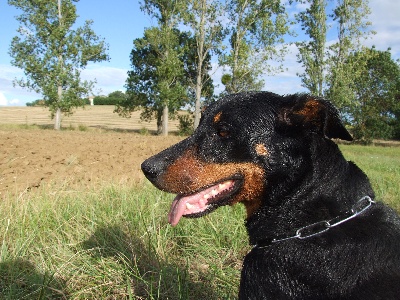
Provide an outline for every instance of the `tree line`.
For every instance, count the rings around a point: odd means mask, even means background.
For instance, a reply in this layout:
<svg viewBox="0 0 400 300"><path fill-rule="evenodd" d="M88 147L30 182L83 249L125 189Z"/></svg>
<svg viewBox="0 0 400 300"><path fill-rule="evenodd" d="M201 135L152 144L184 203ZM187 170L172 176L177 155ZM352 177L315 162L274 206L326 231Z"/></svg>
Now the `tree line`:
<svg viewBox="0 0 400 300"><path fill-rule="evenodd" d="M115 91L113 92L112 92L107 95L101 95L93 97L93 105L112 105L116 106L125 101L126 99L126 95L124 92L120 91ZM43 99L39 99L31 102L27 102L26 105L29 106L48 106L49 104ZM81 103L80 105L82 106L91 104L89 98L82 98L81 100L80 98Z"/></svg>
<svg viewBox="0 0 400 300"><path fill-rule="evenodd" d="M400 138L399 107L400 70L399 62L391 58L390 49L383 51L363 46L363 41L375 34L370 29L368 0L299 0L295 0L285 3L279 0L242 0L222 1L200 0L144 0L140 2L142 12L156 21L156 25L145 29L142 37L134 40L130 57L131 65L126 83L126 97L116 105L115 112L126 117L139 108L143 120L156 119L160 133L168 134L168 119L184 106L194 110L194 129L198 125L203 104L217 100L219 96L238 92L264 89L264 75L274 75L284 70L283 61L291 41L296 40L292 24L297 23L305 36L304 40L295 42L298 50L298 63L302 65L304 71L299 76L303 85L311 94L331 100L339 109L343 118L356 139L368 141L374 138ZM82 28L72 29L77 16L73 0L57 0L38 1L8 0L9 4L19 8L24 12L17 18L23 25L19 30L19 36L13 39L10 49L14 65L24 69L28 79L16 83L41 93L53 113L71 113L80 95L90 92L94 82L81 82L79 72L90 61L94 62L108 59L106 43L90 29L91 21L87 21ZM217 65L224 71L220 82L213 82L212 74ZM288 11L299 3L304 9L293 16ZM214 87L220 84L225 88L220 95L215 95ZM327 40L328 31L337 35L333 43Z"/></svg>

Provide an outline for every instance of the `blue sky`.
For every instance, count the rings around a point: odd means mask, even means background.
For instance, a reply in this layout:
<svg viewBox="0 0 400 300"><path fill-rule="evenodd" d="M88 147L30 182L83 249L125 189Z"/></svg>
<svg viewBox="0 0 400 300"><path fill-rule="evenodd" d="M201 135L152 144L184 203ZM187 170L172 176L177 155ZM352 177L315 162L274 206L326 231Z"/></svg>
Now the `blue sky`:
<svg viewBox="0 0 400 300"><path fill-rule="evenodd" d="M90 65L81 73L84 79L97 79L97 85L95 90L96 94L106 94L118 90L124 90L124 85L130 65L129 58L133 39L142 37L144 29L156 24L151 18L143 13L140 9L139 1L129 0L97 1L93 0L82 0L76 4L79 16L78 23L91 18L94 22L92 27L96 33L105 39L109 46L110 61ZM15 18L20 12L5 1L0 1L0 106L13 105L23 106L27 103L40 98L41 96L18 87L13 87L12 80L23 76L23 71L10 65L11 58L8 54L9 45L19 25ZM389 0L370 0L370 6L372 13L369 18L373 25L371 29L378 33L364 43L368 46L375 45L378 50L385 50L391 46L392 57L400 59L400 6L397 1ZM291 46L290 51L285 58L284 65L287 70L273 77L265 77L265 85L264 90L269 90L280 94L284 94L305 91L295 73L302 72L301 66L296 62L296 46ZM219 84L222 70L220 67L213 75L215 84ZM300 32L298 28L294 27L296 31ZM333 40L334 36L327 38ZM219 87L217 91L223 88Z"/></svg>

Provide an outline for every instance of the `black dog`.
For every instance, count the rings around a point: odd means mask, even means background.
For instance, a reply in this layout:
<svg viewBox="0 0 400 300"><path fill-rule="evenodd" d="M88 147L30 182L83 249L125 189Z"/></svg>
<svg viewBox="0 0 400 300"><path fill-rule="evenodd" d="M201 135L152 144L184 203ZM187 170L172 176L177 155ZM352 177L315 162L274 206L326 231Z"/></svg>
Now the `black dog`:
<svg viewBox="0 0 400 300"><path fill-rule="evenodd" d="M251 244L255 246L245 257L242 270L239 299L400 299L400 220L394 211L382 204L374 202L374 193L367 177L356 165L345 160L332 138L347 140L353 139L340 121L336 109L327 101L305 95L281 96L266 92L231 95L209 106L204 112L199 126L192 136L148 159L141 166L146 176L157 188L178 195L173 202L169 215L169 222L175 226L182 217L200 217L223 205L242 202L248 211L246 224Z"/></svg>

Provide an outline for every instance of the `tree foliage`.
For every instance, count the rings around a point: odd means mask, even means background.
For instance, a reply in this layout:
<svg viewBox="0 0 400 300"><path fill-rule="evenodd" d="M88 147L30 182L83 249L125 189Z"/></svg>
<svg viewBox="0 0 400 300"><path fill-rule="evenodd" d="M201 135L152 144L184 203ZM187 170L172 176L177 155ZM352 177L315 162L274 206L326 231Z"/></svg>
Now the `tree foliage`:
<svg viewBox="0 0 400 300"><path fill-rule="evenodd" d="M125 93L121 91L115 91L105 96L98 96L94 97L93 102L94 105L117 105L124 102L127 98ZM89 101L88 98L86 103L89 104Z"/></svg>
<svg viewBox="0 0 400 300"><path fill-rule="evenodd" d="M310 7L298 14L297 18L303 29L310 39L309 41L298 42L297 46L299 50L298 58L305 70L303 74L297 74L300 76L303 86L309 90L312 95L323 96L323 92L325 83L326 59L326 46L327 24L326 8L327 4L326 0L310 0Z"/></svg>
<svg viewBox="0 0 400 300"><path fill-rule="evenodd" d="M399 121L398 116L398 94L399 81L398 64L391 59L389 51L378 51L373 48L369 49L363 46L363 41L375 33L369 29L370 23L367 18L370 13L367 0L335 0L331 14L325 12L327 5L326 0L298 0L304 4L309 4L305 10L296 16L306 34L309 36L309 40L298 43L299 53L298 57L305 70L303 74L299 74L303 84L311 93L328 98L333 101L340 110L343 118L347 121L354 134L355 139L368 142L375 138L390 138L396 136ZM327 47L326 32L329 22L337 34L337 41Z"/></svg>
<svg viewBox="0 0 400 300"><path fill-rule="evenodd" d="M351 107L354 103L354 92L352 89L352 78L359 75L365 67L365 60L359 60L353 54L362 50L362 41L375 32L368 30L371 24L368 20L368 15L371 13L368 5L368 0L337 0L337 5L333 13L333 21L337 23L338 41L329 47L330 52L328 61L329 67L328 66L327 89L326 94L328 98L332 100L340 109L344 107Z"/></svg>
<svg viewBox="0 0 400 300"><path fill-rule="evenodd" d="M193 15L184 12L188 2L182 1L173 1L174 5L170 6L170 1L144 1L141 8L158 21L159 25L145 30L143 38L136 39L131 54L131 61L132 69L128 73L126 85L128 97L126 101L117 106L115 111L124 116L129 116L131 112L137 109L142 109L141 118L146 121L156 117L159 133L167 134L168 116L174 116L179 109L187 104L194 105L198 94L206 99L213 96L214 92L212 81L208 72L211 68L211 56L209 52L198 51L199 41L188 32L182 32L176 28L179 22L184 19L188 22ZM196 88L199 83L200 91ZM191 18L190 22L194 22Z"/></svg>
<svg viewBox="0 0 400 300"><path fill-rule="evenodd" d="M181 0L144 0L140 8L149 15L157 20L158 26L146 30L142 47L148 47L154 52L156 60L154 65L157 81L153 85L153 90L150 95L155 104L153 107L146 107L145 114L147 117L151 116L150 112L156 112L157 122L163 135L168 135L168 119L171 108L173 113L177 105L184 96L185 90L179 79L183 74L182 61L180 58L181 54L181 50L179 46L179 37L176 33L176 27L179 22L181 13L184 7L184 2ZM159 113L162 108L162 114Z"/></svg>
<svg viewBox="0 0 400 300"><path fill-rule="evenodd" d="M43 95L46 104L50 109L52 116L56 115L55 129L59 129L61 121L60 113L71 114L73 108L84 105L82 98L92 90L94 82L81 80L80 75L81 70L90 62L97 62L109 59L106 53L108 47L104 40L97 36L91 28L92 21L86 21L83 26L73 29L77 18L76 8L72 0L62 0L57 1L51 0L8 0L9 4L14 6L23 12L16 18L21 24L18 30L19 35L13 38L9 51L12 58L12 65L23 69L26 77L15 81L18 85Z"/></svg>
<svg viewBox="0 0 400 300"><path fill-rule="evenodd" d="M400 121L398 113L400 108L399 98L400 94L400 66L391 57L390 48L386 51L378 51L374 47L354 54L356 61L365 60L365 69L354 78L355 103L347 111L348 118L352 119L354 138L368 142L375 138L383 138L387 139L396 137Z"/></svg>
<svg viewBox="0 0 400 300"><path fill-rule="evenodd" d="M201 100L210 96L209 91L210 89L211 77L209 76L210 64L206 62L210 61L211 53L216 54L220 54L223 48L223 41L227 33L222 23L223 8L220 2L218 2L207 0L187 0L187 9L183 12L183 17L185 24L189 25L194 35L196 43L195 48L196 52L192 57L196 64L196 68L195 81L191 83L193 87L195 95L194 129L198 126L200 120L201 108Z"/></svg>
<svg viewBox="0 0 400 300"><path fill-rule="evenodd" d="M177 30L173 30L169 35L169 40L165 40L161 37L163 32L159 27L153 27L146 30L143 38L134 40L134 47L130 55L132 69L128 73L128 78L126 83L127 95L127 100L117 107L116 110L120 115L129 116L131 112L138 109L142 109L141 118L144 120L150 120L155 116L160 133L162 128L165 106L167 106L169 114L174 114L177 110L188 102L187 84L187 77L192 70L191 66L184 66L189 61L183 59L185 50L190 37L185 33L181 33ZM165 57L165 44L168 43L168 55Z"/></svg>
<svg viewBox="0 0 400 300"><path fill-rule="evenodd" d="M275 66L266 63L273 58L277 62L281 62L286 49L282 46L284 42L283 36L289 32L287 16L284 5L278 0L233 0L228 3L227 9L230 26L230 41L231 49L229 53L221 57L220 64L226 67L227 74L223 79L227 93L235 93L246 90L251 90L260 89L263 85L263 81L259 79L261 73L271 74L277 71L281 70L282 65Z"/></svg>
<svg viewBox="0 0 400 300"><path fill-rule="evenodd" d="M288 16L285 4L279 0L235 0L227 2L211 2L207 0L144 0L141 8L158 22L158 26L147 29L142 39L135 40L131 55L132 69L129 73L127 88L128 99L116 109L119 113L129 115L131 110L143 108L142 118L147 119L156 117L160 127L168 118L168 112L171 116L184 105L195 103L195 124L199 119L200 102L212 97L213 87L210 75L212 55L218 56L219 65L225 69L221 80L225 87L224 93L233 93L252 90L261 90L264 86L262 75L270 75L283 70L282 61L287 49L284 38L290 34ZM378 69L377 59L386 60L388 55L362 46L364 40L374 33L370 29L368 0L336 0L329 2L325 0L296 0L306 8L295 17L309 39L296 43L299 49L298 60L304 68L304 73L298 74L303 84L312 94L330 99L340 108L343 117L352 125L356 138L364 137L368 139L379 136L389 136L394 134L400 110L396 104L399 96L394 90L398 83L388 70ZM334 43L327 43L327 34L330 30L338 33ZM182 32L177 28L187 26L193 35ZM376 93L384 87L389 91L391 96ZM396 69L389 61L387 69ZM381 82L376 81L379 77L372 74L380 74ZM389 78L385 84L384 78Z"/></svg>

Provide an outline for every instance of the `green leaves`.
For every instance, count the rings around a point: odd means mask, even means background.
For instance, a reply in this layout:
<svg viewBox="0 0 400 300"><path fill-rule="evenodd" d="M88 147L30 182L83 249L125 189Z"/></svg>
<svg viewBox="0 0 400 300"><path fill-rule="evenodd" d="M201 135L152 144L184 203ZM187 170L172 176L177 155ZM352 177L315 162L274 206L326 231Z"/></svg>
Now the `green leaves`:
<svg viewBox="0 0 400 300"><path fill-rule="evenodd" d="M304 11L299 13L296 18L298 20L306 34L310 37L310 41L298 42L297 46L299 50L298 58L305 69L304 74L298 74L300 77L304 87L306 87L312 95L323 96L323 90L325 85L326 57L325 51L327 26L326 8L327 4L326 0L313 0L309 2L311 6Z"/></svg>
<svg viewBox="0 0 400 300"><path fill-rule="evenodd" d="M109 59L107 53L108 47L104 40L97 36L91 28L93 21L86 21L84 26L72 29L77 18L76 8L72 0L55 1L51 0L8 0L9 4L19 8L23 12L16 18L22 24L18 30L19 36L14 37L10 46L10 54L13 59L11 64L24 70L26 79L18 79L14 83L42 94L52 113L61 112L68 114L72 113L72 108L84 105L81 98L90 93L94 85L95 81L81 81L80 72L90 62L97 62Z"/></svg>
<svg viewBox="0 0 400 300"><path fill-rule="evenodd" d="M382 52L362 47L362 41L375 33L369 30L368 16L370 12L367 0L337 0L331 15L325 12L327 5L326 0L298 0L303 4L308 2L310 6L304 11L298 14L297 18L306 34L310 37L309 41L297 43L299 51L298 57L305 70L304 74L299 74L303 84L312 94L323 96L333 101L339 108L344 119L350 124L354 138L368 143L374 138L390 138L395 136L398 127L398 112L395 98L399 96L399 66L390 57L390 51ZM335 25L338 34L336 42L327 47L326 38L327 22Z"/></svg>
<svg viewBox="0 0 400 300"><path fill-rule="evenodd" d="M247 90L254 90L261 89L264 84L259 78L262 73L271 74L282 70L282 60L286 50L284 43L283 36L289 32L288 21L288 17L283 6L280 1L276 0L248 1L236 0L230 2L227 7L229 20L231 25L230 32L230 36L231 49L230 53L221 57L220 62L230 74L231 79L226 87L226 93L234 93ZM272 67L267 61L272 59L279 64L277 67Z"/></svg>
<svg viewBox="0 0 400 300"><path fill-rule="evenodd" d="M384 138L386 139L395 137L398 124L398 117L397 113L399 108L398 99L400 92L400 66L391 57L390 51L378 51L373 48L355 53L353 56L355 60L364 62L364 67L363 72L359 72L354 78L353 90L355 91L355 98L354 105L350 106L348 112L353 118L353 125L355 138L368 142L375 138Z"/></svg>
<svg viewBox="0 0 400 300"><path fill-rule="evenodd" d="M134 47L131 53L132 70L128 71L128 77L126 85L128 97L126 101L117 106L116 111L123 116L129 116L131 112L137 109L143 109L141 117L146 121L154 117L161 122L162 111L167 106L172 115L181 107L185 104L188 98L185 86L185 81L188 75L185 71L183 59L183 52L190 37L180 38L181 33L176 29L163 26L160 27L153 27L146 29L143 38L134 40Z"/></svg>
<svg viewBox="0 0 400 300"><path fill-rule="evenodd" d="M329 47L330 54L328 62L330 75L328 79L328 87L327 94L332 101L340 108L345 106L350 107L354 98L351 87L352 83L352 78L362 72L365 65L365 61L353 59L348 59L352 54L358 51L362 50L361 41L367 38L375 32L367 30L370 24L367 20L370 11L367 0L337 0L337 5L333 13L333 20L337 22L338 41Z"/></svg>

